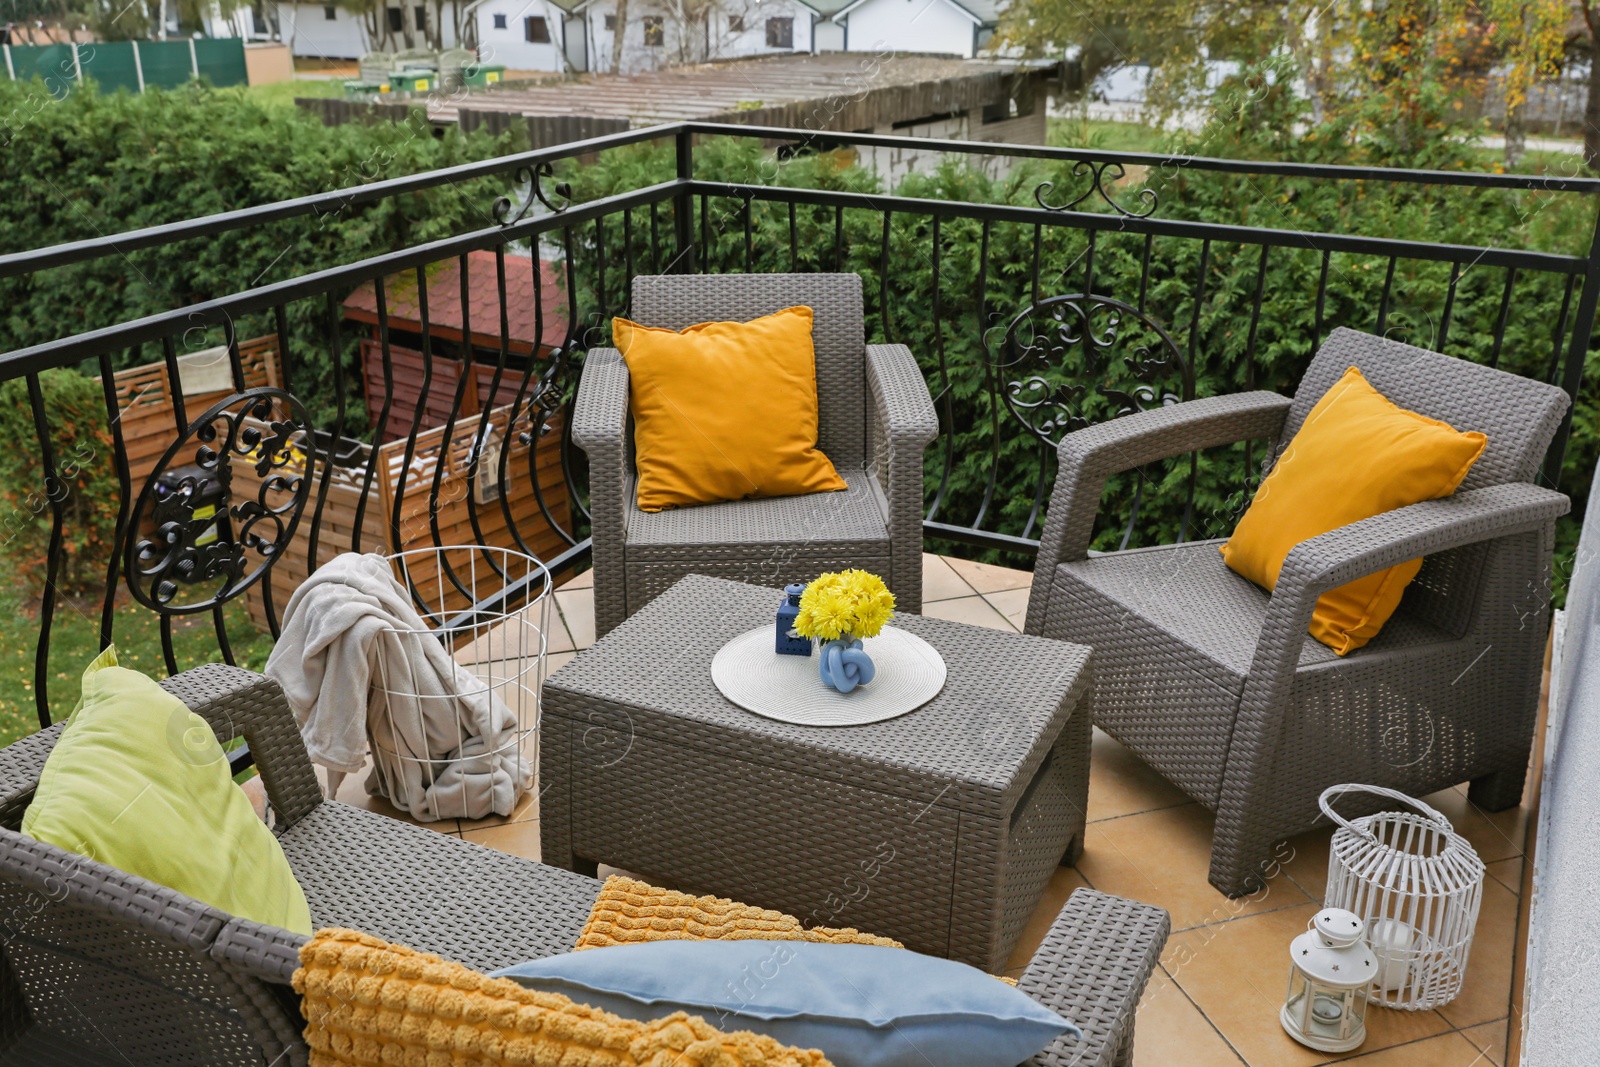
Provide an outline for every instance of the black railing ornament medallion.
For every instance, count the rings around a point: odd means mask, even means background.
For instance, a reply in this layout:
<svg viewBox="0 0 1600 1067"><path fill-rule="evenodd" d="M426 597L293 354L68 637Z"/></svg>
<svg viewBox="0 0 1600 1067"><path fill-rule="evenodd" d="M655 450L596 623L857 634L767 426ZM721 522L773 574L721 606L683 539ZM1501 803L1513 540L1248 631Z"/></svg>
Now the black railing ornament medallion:
<svg viewBox="0 0 1600 1067"><path fill-rule="evenodd" d="M288 392L269 386L227 396L198 417L166 452L145 484L134 510L126 557L127 582L135 599L161 614L187 614L208 610L228 601L261 579L290 543L308 501L315 476L316 449L304 432L309 420L301 403ZM252 486L238 485L240 467L254 476Z"/></svg>
<svg viewBox="0 0 1600 1067"><path fill-rule="evenodd" d="M1158 207L1158 195L1147 186L1139 189L1135 197L1143 207L1135 209L1126 207L1113 198L1107 184L1108 179L1113 185L1127 178L1127 169L1121 162L1080 160L1075 163L1070 171L1073 178L1089 178L1088 186L1073 199L1059 204L1051 204L1046 198L1054 189L1054 182L1045 181L1035 188L1034 197L1039 206L1049 211L1063 212L1072 210L1096 196L1116 213L1128 218L1142 219L1151 216Z"/></svg>
<svg viewBox="0 0 1600 1067"><path fill-rule="evenodd" d="M544 180L554 177L554 166L547 160L519 167L512 177L522 191L517 202L508 197L498 197L493 204L491 211L496 223L503 227L515 224L528 215L536 203L543 206L549 214L559 214L569 206L572 193L570 183L563 181L554 183L550 191L560 201L552 200L543 187Z"/></svg>
<svg viewBox="0 0 1600 1067"><path fill-rule="evenodd" d="M1003 379L1002 395L1011 415L1044 444L1054 446L1063 434L1120 416L1193 398L1193 376L1175 341L1164 327L1132 306L1107 296L1077 293L1044 298L1021 312L1007 326L997 364Z"/></svg>

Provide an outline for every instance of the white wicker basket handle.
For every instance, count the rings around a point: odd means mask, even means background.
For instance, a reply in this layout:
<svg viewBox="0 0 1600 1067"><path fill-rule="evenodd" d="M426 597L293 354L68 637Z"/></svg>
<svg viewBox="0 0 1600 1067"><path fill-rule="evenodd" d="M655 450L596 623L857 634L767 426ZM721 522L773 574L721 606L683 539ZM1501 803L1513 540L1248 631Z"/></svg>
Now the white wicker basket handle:
<svg viewBox="0 0 1600 1067"><path fill-rule="evenodd" d="M1453 827L1444 815L1424 802L1398 791L1383 787L1353 783L1332 786L1323 791L1319 799L1319 805L1323 813L1340 826L1359 833L1376 843L1376 837L1369 831L1355 827L1332 807L1332 800L1346 793L1363 792L1401 802L1418 810L1437 823L1448 833L1453 833Z"/></svg>

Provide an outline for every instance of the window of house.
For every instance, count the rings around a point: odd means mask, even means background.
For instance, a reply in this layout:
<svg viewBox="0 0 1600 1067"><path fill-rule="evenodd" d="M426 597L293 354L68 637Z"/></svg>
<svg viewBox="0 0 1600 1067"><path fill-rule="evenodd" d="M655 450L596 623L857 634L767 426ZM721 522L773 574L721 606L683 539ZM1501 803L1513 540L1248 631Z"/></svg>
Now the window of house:
<svg viewBox="0 0 1600 1067"><path fill-rule="evenodd" d="M614 32L616 25L616 16L613 14L608 14L604 16L604 27L606 31Z"/></svg>
<svg viewBox="0 0 1600 1067"><path fill-rule="evenodd" d="M416 5L414 8L415 28L420 31L425 31L428 23L427 16L427 8L422 5Z"/></svg>
<svg viewBox="0 0 1600 1067"><path fill-rule="evenodd" d="M789 49L793 49L793 18L786 17L782 18L769 18L766 22L766 43L768 47Z"/></svg>
<svg viewBox="0 0 1600 1067"><path fill-rule="evenodd" d="M524 17L525 41L532 43L549 43L551 39L546 18L537 16Z"/></svg>
<svg viewBox="0 0 1600 1067"><path fill-rule="evenodd" d="M662 16L645 16L642 21L644 44L649 47L662 47L664 43L664 21Z"/></svg>
<svg viewBox="0 0 1600 1067"><path fill-rule="evenodd" d="M324 12L325 20L329 21L333 21L337 19L337 10L336 5L324 5Z"/></svg>
<svg viewBox="0 0 1600 1067"><path fill-rule="evenodd" d="M404 30L403 12L403 8L391 6L387 8L388 28L393 33L400 33Z"/></svg>
<svg viewBox="0 0 1600 1067"><path fill-rule="evenodd" d="M493 14L493 28L502 30L508 28L508 16L504 14Z"/></svg>
<svg viewBox="0 0 1600 1067"><path fill-rule="evenodd" d="M741 15L730 15L728 18L728 33L741 33L745 32L745 18Z"/></svg>

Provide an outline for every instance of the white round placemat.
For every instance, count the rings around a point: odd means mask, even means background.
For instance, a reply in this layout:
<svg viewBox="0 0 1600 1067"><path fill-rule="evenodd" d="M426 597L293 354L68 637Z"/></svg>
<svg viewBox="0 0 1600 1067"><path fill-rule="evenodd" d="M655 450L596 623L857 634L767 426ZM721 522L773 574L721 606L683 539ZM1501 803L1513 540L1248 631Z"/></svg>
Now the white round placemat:
<svg viewBox="0 0 1600 1067"><path fill-rule="evenodd" d="M916 710L939 693L946 679L946 666L938 651L920 637L894 627L886 627L877 637L865 639L864 646L877 668L873 682L844 694L825 685L818 676L818 649L809 657L776 654L774 626L770 624L733 638L715 654L711 667L713 680L725 697L746 710L777 721L810 726L854 726L889 720Z"/></svg>

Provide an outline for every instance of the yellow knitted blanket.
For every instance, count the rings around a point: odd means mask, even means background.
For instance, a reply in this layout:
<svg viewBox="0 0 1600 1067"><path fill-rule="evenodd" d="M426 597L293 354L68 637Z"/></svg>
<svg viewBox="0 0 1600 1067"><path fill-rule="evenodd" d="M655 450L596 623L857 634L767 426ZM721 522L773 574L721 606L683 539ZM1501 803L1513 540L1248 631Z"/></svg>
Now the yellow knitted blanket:
<svg viewBox="0 0 1600 1067"><path fill-rule="evenodd" d="M648 1023L626 1020L561 996L527 989L510 980L491 978L459 965L351 930L324 929L302 948L292 986L302 997L311 1067L730 1067L831 1067L820 1051L789 1048L766 1036L746 1032L722 1033L698 1017L679 1012Z"/></svg>
<svg viewBox="0 0 1600 1067"><path fill-rule="evenodd" d="M808 930L793 916L710 896L697 897L620 876L607 878L574 950L665 940L782 940L866 944L900 948L901 942L864 933L851 928L839 929L820 927Z"/></svg>

